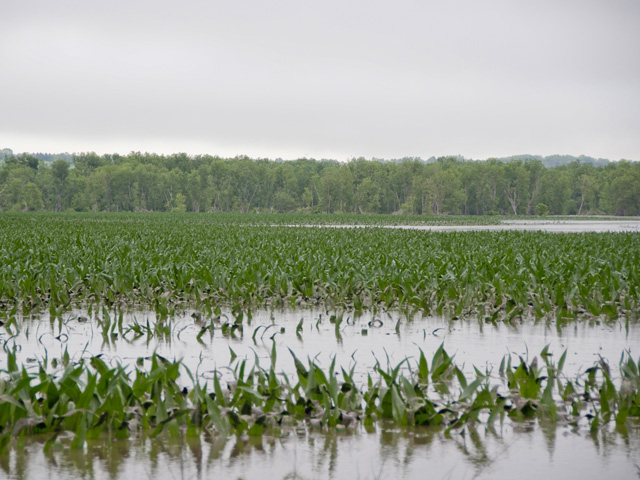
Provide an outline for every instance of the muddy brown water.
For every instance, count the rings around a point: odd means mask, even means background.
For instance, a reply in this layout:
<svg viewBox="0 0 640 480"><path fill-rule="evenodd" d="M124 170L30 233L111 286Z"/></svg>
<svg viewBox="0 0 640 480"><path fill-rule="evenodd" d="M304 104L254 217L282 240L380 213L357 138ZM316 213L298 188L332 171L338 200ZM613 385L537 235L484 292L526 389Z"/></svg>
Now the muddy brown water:
<svg viewBox="0 0 640 480"><path fill-rule="evenodd" d="M640 426L630 427L625 435L607 427L593 437L587 429L560 425L506 423L489 428L480 424L475 430L448 435L423 429L408 429L380 423L370 432L360 426L351 430L316 431L299 428L278 437L207 437L192 439L166 437L151 439L141 435L126 441L91 441L81 452L59 447L45 453L40 440L32 439L24 448L0 455L0 478L169 478L346 478L541 478L637 478L640 471ZM567 356L564 372L571 379L603 357L609 360L615 377L622 352L629 351L636 360L640 354L640 325L622 322L572 322L562 326L550 323L526 321L513 324L490 324L474 320L454 321L395 312L357 315L347 312L307 309L303 310L266 310L254 312L249 323L245 316L243 335L224 336L218 323L197 342L202 322L190 312L164 320L164 336L103 335L99 322L106 318L102 312L73 311L52 323L47 316L20 319L20 332L12 338L3 331L0 341L18 345L18 363L37 370L38 360L60 358L66 350L74 360L102 353L105 362L133 365L139 357L148 357L155 352L169 359L179 359L204 382L210 381L216 368L225 375L233 355L252 364L256 356L263 367L268 368L273 341L278 349L277 369L293 377L295 369L288 347L303 361L310 358L326 370L335 356L337 366L355 367L356 378L364 382L376 363L395 366L407 357L415 364L421 348L429 360L441 343L468 375L474 366L496 372L504 355L532 359L547 344L556 361L566 348ZM123 328L137 323L154 329L158 321L152 312L130 312L123 315ZM338 330L331 320L333 315L343 318ZM220 319L234 321L229 311ZM302 319L302 331L296 329Z"/></svg>

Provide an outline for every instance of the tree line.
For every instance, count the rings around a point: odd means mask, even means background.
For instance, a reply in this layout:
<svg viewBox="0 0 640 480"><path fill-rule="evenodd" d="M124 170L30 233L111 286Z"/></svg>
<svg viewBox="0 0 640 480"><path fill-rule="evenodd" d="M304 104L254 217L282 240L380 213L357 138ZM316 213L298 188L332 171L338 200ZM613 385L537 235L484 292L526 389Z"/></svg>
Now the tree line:
<svg viewBox="0 0 640 480"><path fill-rule="evenodd" d="M548 168L538 159L469 161L454 157L443 157L430 162L413 159L391 162L360 158L344 163L333 160L300 159L289 161L278 161L245 157L225 158L207 155L191 156L185 154L163 155L133 152L127 155L84 153L72 155L72 163L61 157L49 163L27 154L7 156L0 163L0 210L5 211L168 211L223 212L396 213L442 215L532 215L543 210L555 215L578 214L640 215L640 162L622 161L599 165L577 161L564 165ZM541 203L546 209L537 208Z"/></svg>

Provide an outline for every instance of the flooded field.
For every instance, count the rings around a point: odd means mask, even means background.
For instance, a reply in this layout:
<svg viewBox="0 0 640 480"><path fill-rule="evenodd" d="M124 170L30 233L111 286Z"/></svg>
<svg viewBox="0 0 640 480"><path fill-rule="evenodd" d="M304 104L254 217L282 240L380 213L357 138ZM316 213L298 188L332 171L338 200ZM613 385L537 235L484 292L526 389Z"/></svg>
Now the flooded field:
<svg viewBox="0 0 640 480"><path fill-rule="evenodd" d="M71 436L44 452L44 439L28 439L23 448L0 454L0 467L9 478L230 478L274 478L423 478L426 470L431 478L539 478L541 474L553 477L610 478L636 478L640 465L640 426L621 430L609 426L591 434L588 424L571 425L566 422L506 421L491 425L480 424L448 433L427 428L403 427L383 420L373 425L319 430L300 425L277 436L230 436L203 434L194 437L163 434L154 438L142 433L126 440L104 439L89 440L84 449L70 449ZM268 366L274 343L278 353L276 370L290 377L296 375L292 352L301 359L312 358L318 366L327 369L335 356L337 365L354 371L356 382L365 382L377 363L396 365L406 358L416 360L421 349L429 359L442 344L467 374L477 367L498 380L498 367L504 355L531 360L546 346L556 359L566 350L565 377L579 376L601 358L610 360L613 378L619 380L618 360L625 351L636 357L640 352L640 325L618 321L573 322L563 325L541 322L488 323L476 320L455 321L393 312L353 316L350 312L318 309L260 310L243 318L243 328L223 332L222 325L236 318L228 311L212 322L191 311L172 318L157 318L153 312L129 312L119 317L117 313L74 311L52 322L45 316L24 319L19 334L0 336L4 345L17 345L18 362L37 370L43 358L56 359L68 354L73 361L99 354L108 365L122 364L130 368L155 352L169 359L179 359L205 383L210 383L216 369L225 381L233 381L226 368L244 360ZM192 388L187 376L182 377L185 386Z"/></svg>
<svg viewBox="0 0 640 480"><path fill-rule="evenodd" d="M44 452L40 442L0 456L0 471L5 478L16 479L36 478L77 479L197 479L214 478L237 479L368 479L387 478L410 479L434 478L439 479L511 479L568 478L599 479L604 478L637 479L640 462L640 436L637 429L625 437L614 432L601 434L594 437L567 427L550 425L541 427L508 425L496 431L480 428L464 435L455 434L448 436L403 428L382 426L369 433L361 429L352 432L330 431L323 433L298 431L279 437L184 438L180 437L138 438L133 440L91 441L84 450L61 449Z"/></svg>
<svg viewBox="0 0 640 480"><path fill-rule="evenodd" d="M567 376L577 375L581 369L591 366L600 356L610 361L614 368L623 352L629 350L637 357L640 353L640 324L612 321L571 322L567 324L524 321L490 323L477 320L460 321L391 312L378 314L361 313L356 316L349 312L318 309L259 310L252 313L250 319L243 315L243 328L223 332L222 324L234 322L236 317L228 310L213 321L201 319L199 313L187 312L175 317L159 319L153 311L123 313L122 329L117 328L118 315L106 311L90 314L80 309L52 322L47 315L26 319L22 330L15 336L0 335L1 340L18 346L17 362L39 368L37 361L45 357L60 357L67 351L72 361L100 354L106 362L133 365L141 357L150 357L154 352L168 359L181 359L183 364L206 379L215 370L229 365L230 360L254 362L256 356L263 365L269 365L274 340L278 351L277 370L290 374L295 373L294 361L288 349L301 359L312 358L320 367L328 367L335 356L337 366L355 367L355 374L364 380L375 364L396 364L407 358L416 359L421 349L429 358L443 343L449 355L455 355L456 363L471 371L473 367L497 369L504 355L533 359L547 345L556 357L567 350L564 372Z"/></svg>
<svg viewBox="0 0 640 480"><path fill-rule="evenodd" d="M411 218L404 227L398 219L320 216L284 217L129 214L10 214L0 219L0 477L17 478L331 478L537 478L541 477L636 478L640 469L640 243L638 219L527 219L502 222L495 218ZM323 228L334 223L348 228Z"/></svg>
<svg viewBox="0 0 640 480"><path fill-rule="evenodd" d="M498 224L476 225L471 224L467 225L381 225L377 227L393 229L426 231L443 232L486 231L538 231L560 233L585 233L590 232L595 233L618 232L640 232L640 218L636 217L622 219L577 219L573 220L561 219L533 219L501 220ZM325 227L342 228L366 228L368 225L324 225Z"/></svg>

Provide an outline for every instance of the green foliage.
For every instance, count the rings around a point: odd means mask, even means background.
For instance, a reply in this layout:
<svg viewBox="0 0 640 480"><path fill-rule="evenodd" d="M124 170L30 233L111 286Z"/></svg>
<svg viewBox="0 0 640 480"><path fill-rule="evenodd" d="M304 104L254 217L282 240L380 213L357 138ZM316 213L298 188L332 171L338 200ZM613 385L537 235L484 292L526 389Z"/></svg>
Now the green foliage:
<svg viewBox="0 0 640 480"><path fill-rule="evenodd" d="M286 162L240 157L225 159L219 157L178 154L165 156L133 152L125 156L89 153L74 155L72 164L62 157L48 163L30 155L7 156L0 166L0 211L144 211L272 213L283 212L383 214L407 213L421 215L484 215L496 213L511 215L533 215L537 204L544 203L554 215L594 213L621 215L640 215L640 163L623 161L600 166L578 161L547 169L540 160L533 158L513 159L507 163L494 159L483 161L464 161L450 156L427 162L412 158L389 162L358 158L346 163L300 159Z"/></svg>
<svg viewBox="0 0 640 480"><path fill-rule="evenodd" d="M537 232L434 232L372 228L326 229L241 224L246 219L259 218L238 215L140 214L5 214L0 217L0 312L28 313L48 309L52 315L77 307L96 305L110 306L123 303L153 308L161 316L192 307L214 310L221 304L242 310L267 305L295 306L324 305L352 309L387 307L409 307L449 317L478 317L487 321L512 320L523 317L570 319L595 317L636 319L640 309L638 268L640 256L637 234L556 234ZM242 330L242 320L223 325L222 333L232 335ZM103 315L103 333L112 335L116 320ZM149 326L133 325L132 329L142 333Z"/></svg>
<svg viewBox="0 0 640 480"><path fill-rule="evenodd" d="M49 450L63 431L73 433L71 448L82 449L87 440L103 435L122 439L144 431L153 437L165 431L170 435L198 436L201 432L256 436L278 433L297 425L313 428L354 427L359 421L369 426L379 419L399 424L451 430L482 422L489 424L508 416L515 422L533 419L555 419L559 411L571 423L590 418L592 432L613 421L622 429L630 421L640 420L640 359L637 363L627 354L620 361L621 386L617 387L612 380L607 363L602 359L573 381L561 379L562 365L551 362L546 348L540 353L546 364L538 370L536 359L513 368L507 363L508 390L491 382L490 376L475 369L475 377L470 382L441 346L433 356L430 371L422 351L414 374L408 359L386 369L376 366L377 378L368 377L366 384L358 386L353 382L353 370L337 375L334 359L326 371L308 359L306 365L292 354L295 364L295 374L275 374L275 345L270 367L266 370L257 363L250 367L245 360L232 359L228 368L234 375L223 390L216 371L211 392L178 362L171 362L157 355L151 356L149 368L141 368L145 361L130 374L121 366L109 367L99 356L69 364L58 374L48 374L42 364L38 373L29 373L25 367L5 370L0 386L0 450L11 447L28 433L49 435L43 449ZM181 369L191 381L190 389L182 385L185 379ZM587 406L580 398L592 398Z"/></svg>
<svg viewBox="0 0 640 480"><path fill-rule="evenodd" d="M549 211L549 210L548 206L542 203L540 203L536 205L535 210L536 215L540 216L544 216L548 215Z"/></svg>

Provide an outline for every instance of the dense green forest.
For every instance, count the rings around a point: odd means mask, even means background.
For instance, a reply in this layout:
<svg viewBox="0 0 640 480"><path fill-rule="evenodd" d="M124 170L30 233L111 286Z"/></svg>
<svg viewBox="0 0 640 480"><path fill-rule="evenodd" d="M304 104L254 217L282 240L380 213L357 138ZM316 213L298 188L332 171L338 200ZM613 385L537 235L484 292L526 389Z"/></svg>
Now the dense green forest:
<svg viewBox="0 0 640 480"><path fill-rule="evenodd" d="M561 166L547 167L537 158L516 159L506 162L495 159L484 161L469 161L454 157L439 158L428 163L414 158L391 162L359 158L343 164L333 160L300 159L289 161L255 160L247 157L221 158L216 156L162 155L133 152L127 155L74 154L71 163L62 157L49 162L28 154L6 156L0 163L0 210L5 211L180 211L207 212L333 212L485 215L489 214L530 215L547 210L535 208L540 204L546 205L550 214L583 214L640 215L640 162L622 161L598 165L576 161Z"/></svg>

